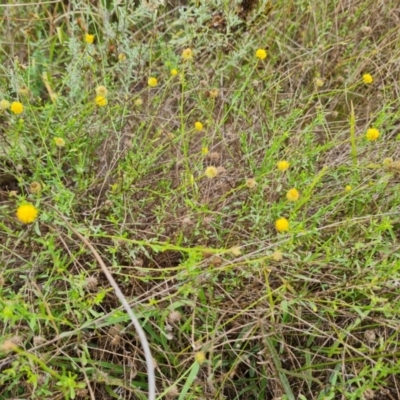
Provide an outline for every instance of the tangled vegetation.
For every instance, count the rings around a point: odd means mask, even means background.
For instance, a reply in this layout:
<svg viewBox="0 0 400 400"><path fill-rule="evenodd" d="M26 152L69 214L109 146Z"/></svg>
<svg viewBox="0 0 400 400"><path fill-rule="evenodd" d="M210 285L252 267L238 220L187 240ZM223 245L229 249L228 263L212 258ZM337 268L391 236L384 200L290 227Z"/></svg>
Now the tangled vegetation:
<svg viewBox="0 0 400 400"><path fill-rule="evenodd" d="M269 399L274 400L399 399L400 226L399 31L400 10L396 1L346 0L339 2L315 0L190 0L184 1L62 0L21 2L9 0L0 5L0 121L0 399L147 399L150 390L144 352L138 334L100 265L105 264L144 329L153 357L156 399Z"/></svg>

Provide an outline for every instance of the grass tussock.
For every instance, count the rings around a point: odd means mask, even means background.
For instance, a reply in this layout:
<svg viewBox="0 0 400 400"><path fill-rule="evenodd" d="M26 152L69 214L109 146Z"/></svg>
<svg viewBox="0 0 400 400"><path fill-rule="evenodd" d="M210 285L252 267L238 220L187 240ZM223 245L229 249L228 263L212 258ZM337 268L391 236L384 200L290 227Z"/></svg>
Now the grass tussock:
<svg viewBox="0 0 400 400"><path fill-rule="evenodd" d="M400 12L396 1L347 0L340 2L303 1L160 1L126 2L73 0L23 3L10 0L0 5L0 216L0 306L1 326L0 399L146 399L153 389L157 399L269 399L273 400L398 399L399 395L400 230L399 29ZM145 331L153 359L147 366L140 338L101 266L105 265ZM155 368L155 387L149 387L148 370Z"/></svg>

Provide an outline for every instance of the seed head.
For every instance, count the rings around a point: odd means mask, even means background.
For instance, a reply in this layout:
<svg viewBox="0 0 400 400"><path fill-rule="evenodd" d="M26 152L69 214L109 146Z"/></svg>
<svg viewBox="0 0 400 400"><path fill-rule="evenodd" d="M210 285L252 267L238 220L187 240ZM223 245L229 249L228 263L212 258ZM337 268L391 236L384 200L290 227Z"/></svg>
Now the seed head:
<svg viewBox="0 0 400 400"><path fill-rule="evenodd" d="M35 181L30 184L29 189L30 193L34 194L38 194L42 189L42 187L40 183Z"/></svg>
<svg viewBox="0 0 400 400"><path fill-rule="evenodd" d="M56 137L55 136L54 141L57 147L64 147L65 145L66 144L64 139L60 137Z"/></svg>
<svg viewBox="0 0 400 400"><path fill-rule="evenodd" d="M101 96L106 97L108 93L108 91L106 87L102 85L100 85L96 87L95 91L97 96Z"/></svg>
<svg viewBox="0 0 400 400"><path fill-rule="evenodd" d="M205 353L201 351L197 352L196 351L195 357L195 361L199 363L200 365L203 364L206 359Z"/></svg>
<svg viewBox="0 0 400 400"><path fill-rule="evenodd" d="M250 189L254 189L257 185L257 183L255 179L251 178L250 178L246 180L246 186Z"/></svg>
<svg viewBox="0 0 400 400"><path fill-rule="evenodd" d="M127 58L125 54L124 53L120 53L118 56L119 63L120 62L122 62L126 61Z"/></svg>
<svg viewBox="0 0 400 400"><path fill-rule="evenodd" d="M0 110L4 110L3 111L10 108L10 102L4 99L2 100L0 100Z"/></svg>

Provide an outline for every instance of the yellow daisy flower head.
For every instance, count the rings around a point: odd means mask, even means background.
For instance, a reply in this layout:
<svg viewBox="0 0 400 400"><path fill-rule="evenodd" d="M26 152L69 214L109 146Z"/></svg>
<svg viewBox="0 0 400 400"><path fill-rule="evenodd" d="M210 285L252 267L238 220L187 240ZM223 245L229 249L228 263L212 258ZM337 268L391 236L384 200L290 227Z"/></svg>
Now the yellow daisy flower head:
<svg viewBox="0 0 400 400"><path fill-rule="evenodd" d="M349 185L346 185L345 190L345 192L350 192L352 189L353 188Z"/></svg>
<svg viewBox="0 0 400 400"><path fill-rule="evenodd" d="M208 147L202 147L201 151L202 155L206 155L210 152L209 151Z"/></svg>
<svg viewBox="0 0 400 400"><path fill-rule="evenodd" d="M65 145L65 140L63 138L59 137L55 137L54 139L54 143L55 143L57 147L64 147Z"/></svg>
<svg viewBox="0 0 400 400"><path fill-rule="evenodd" d="M103 85L98 85L100 86L97 86L95 90L96 94L96 95L101 96L102 96L106 97L108 93L108 92L107 88Z"/></svg>
<svg viewBox="0 0 400 400"><path fill-rule="evenodd" d="M197 121L196 123L195 121L194 127L195 125L195 130L200 131L204 130L203 129L203 124L201 122Z"/></svg>
<svg viewBox="0 0 400 400"><path fill-rule="evenodd" d="M255 54L256 58L261 59L259 60L264 60L267 56L267 51L264 49L261 48L257 49Z"/></svg>
<svg viewBox="0 0 400 400"><path fill-rule="evenodd" d="M157 79L154 77L150 77L148 80L148 86L154 88L152 87L156 87L158 83Z"/></svg>
<svg viewBox="0 0 400 400"><path fill-rule="evenodd" d="M205 353L201 351L200 351L195 354L195 361L199 363L200 364L204 363L204 362L206 359Z"/></svg>
<svg viewBox="0 0 400 400"><path fill-rule="evenodd" d="M178 70L176 69L171 69L171 71L170 72L172 76L174 76L178 75Z"/></svg>
<svg viewBox="0 0 400 400"><path fill-rule="evenodd" d="M0 100L0 110L4 110L9 109L11 104L10 103L10 102L4 99L2 100Z"/></svg>
<svg viewBox="0 0 400 400"><path fill-rule="evenodd" d="M38 210L33 204L29 203L25 203L25 204L20 205L17 209L16 215L19 221L25 224L29 224L34 222L37 218L39 212Z"/></svg>
<svg viewBox="0 0 400 400"><path fill-rule="evenodd" d="M282 160L277 163L277 167L280 171L284 171L288 170L290 165L288 161L284 160Z"/></svg>
<svg viewBox="0 0 400 400"><path fill-rule="evenodd" d="M137 98L136 100L135 98L134 105L137 107L139 107L143 105L143 100L141 98Z"/></svg>
<svg viewBox="0 0 400 400"><path fill-rule="evenodd" d="M187 48L182 51L182 59L186 61L194 59L193 58L193 52L191 48Z"/></svg>
<svg viewBox="0 0 400 400"><path fill-rule="evenodd" d="M17 101L15 101L11 103L10 110L15 114L20 114L24 111L24 107L22 103Z"/></svg>
<svg viewBox="0 0 400 400"><path fill-rule="evenodd" d="M288 201L294 202L298 200L300 195L297 189L293 188L287 192L286 197Z"/></svg>
<svg viewBox="0 0 400 400"><path fill-rule="evenodd" d="M205 176L210 179L211 179L215 178L218 174L218 169L214 166L208 166L205 171Z"/></svg>
<svg viewBox="0 0 400 400"><path fill-rule="evenodd" d="M315 83L316 88L320 88L324 86L324 80L320 78L316 78L314 81L314 85Z"/></svg>
<svg viewBox="0 0 400 400"><path fill-rule="evenodd" d="M103 107L107 105L108 103L108 101L106 97L102 95L97 95L95 98L95 104L100 107Z"/></svg>
<svg viewBox="0 0 400 400"><path fill-rule="evenodd" d="M95 35L87 33L85 36L85 42L88 44L92 44L94 43Z"/></svg>
<svg viewBox="0 0 400 400"><path fill-rule="evenodd" d="M378 129L374 128L369 128L371 129L368 129L365 136L368 141L374 141L378 139L380 135L380 133Z"/></svg>
<svg viewBox="0 0 400 400"><path fill-rule="evenodd" d="M275 221L275 227L278 232L282 232L290 230L289 229L289 222L286 218L282 217Z"/></svg>
<svg viewBox="0 0 400 400"><path fill-rule="evenodd" d="M363 75L362 80L363 78L363 83L366 84L371 84L373 82L373 78L371 74L367 73Z"/></svg>

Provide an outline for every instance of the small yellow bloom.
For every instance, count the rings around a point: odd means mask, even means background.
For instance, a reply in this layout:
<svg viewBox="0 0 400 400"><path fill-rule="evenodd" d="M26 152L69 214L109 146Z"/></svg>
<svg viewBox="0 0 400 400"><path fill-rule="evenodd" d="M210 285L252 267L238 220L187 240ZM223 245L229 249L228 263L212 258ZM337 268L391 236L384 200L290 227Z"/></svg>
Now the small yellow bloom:
<svg viewBox="0 0 400 400"><path fill-rule="evenodd" d="M95 90L96 94L96 95L106 97L108 93L108 91L106 87L102 85L98 85L100 86L97 86Z"/></svg>
<svg viewBox="0 0 400 400"><path fill-rule="evenodd" d="M194 59L193 58L193 52L191 48L187 48L182 51L182 59L186 61Z"/></svg>
<svg viewBox="0 0 400 400"><path fill-rule="evenodd" d="M19 221L23 222L21 223L29 224L33 222L37 219L38 214L38 210L34 205L30 203L26 203L18 207L16 214Z"/></svg>
<svg viewBox="0 0 400 400"><path fill-rule="evenodd" d="M24 107L22 103L17 101L14 102L13 101L10 107L10 110L15 114L20 114L24 111Z"/></svg>
<svg viewBox="0 0 400 400"><path fill-rule="evenodd" d="M371 129L368 129L365 136L368 141L374 141L378 139L380 135L380 134L379 130L374 128L369 128Z"/></svg>
<svg viewBox="0 0 400 400"><path fill-rule="evenodd" d="M251 178L250 178L246 180L246 186L250 189L252 189L256 187L257 185L257 183L255 179Z"/></svg>
<svg viewBox="0 0 400 400"><path fill-rule="evenodd" d="M57 147L64 147L65 145L65 140L63 138L59 137L55 137L54 140L55 143Z"/></svg>
<svg viewBox="0 0 400 400"><path fill-rule="evenodd" d="M346 185L345 190L345 192L350 192L352 189L353 188L349 185Z"/></svg>
<svg viewBox="0 0 400 400"><path fill-rule="evenodd" d="M259 60L263 60L267 57L267 53L265 49L263 49L259 48L259 50L258 48L255 54L256 58L261 59Z"/></svg>
<svg viewBox="0 0 400 400"><path fill-rule="evenodd" d="M172 76L174 76L178 75L178 70L176 69L171 69L171 71L170 71Z"/></svg>
<svg viewBox="0 0 400 400"><path fill-rule="evenodd" d="M139 107L143 105L143 100L141 98L137 98L136 100L135 98L134 105L137 107Z"/></svg>
<svg viewBox="0 0 400 400"><path fill-rule="evenodd" d="M200 351L195 354L195 361L199 363L200 364L204 363L204 362L206 359L205 353L201 351Z"/></svg>
<svg viewBox="0 0 400 400"><path fill-rule="evenodd" d="M368 74L364 74L362 78L364 83L367 84L371 84L373 82L373 78L372 75L371 75L367 73Z"/></svg>
<svg viewBox="0 0 400 400"><path fill-rule="evenodd" d="M324 83L324 80L320 78L316 78L314 81L316 87L319 88L323 87Z"/></svg>
<svg viewBox="0 0 400 400"><path fill-rule="evenodd" d="M157 79L154 77L150 77L148 80L148 86L152 87L156 87L158 83Z"/></svg>
<svg viewBox="0 0 400 400"><path fill-rule="evenodd" d="M294 202L298 200L300 195L297 189L293 188L287 192L286 197L288 201Z"/></svg>
<svg viewBox="0 0 400 400"><path fill-rule="evenodd" d="M11 104L10 103L9 101L2 99L4 100L0 100L0 110L4 110L9 109Z"/></svg>
<svg viewBox="0 0 400 400"><path fill-rule="evenodd" d="M383 166L387 167L391 165L393 162L393 158L389 157L385 158L384 158L383 162Z"/></svg>
<svg viewBox="0 0 400 400"><path fill-rule="evenodd" d="M276 220L275 225L277 231L280 232L288 231L289 229L289 221L285 218L283 217Z"/></svg>
<svg viewBox="0 0 400 400"><path fill-rule="evenodd" d="M97 106L102 107L106 106L108 103L107 99L106 97L102 95L99 95L95 97L95 102Z"/></svg>
<svg viewBox="0 0 400 400"><path fill-rule="evenodd" d="M286 161L286 160L282 160L277 163L277 167L280 171L284 171L288 170L289 166L290 166L289 162Z"/></svg>
<svg viewBox="0 0 400 400"><path fill-rule="evenodd" d="M206 168L205 172L205 176L210 179L211 179L215 178L218 174L218 170L217 168L213 166L210 166Z"/></svg>
<svg viewBox="0 0 400 400"><path fill-rule="evenodd" d="M196 130L198 131L202 131L203 129L203 124L201 122L197 121L194 125Z"/></svg>
<svg viewBox="0 0 400 400"><path fill-rule="evenodd" d="M118 56L118 60L121 62L122 62L126 61L126 57L127 58L125 54L124 53L120 53Z"/></svg>
<svg viewBox="0 0 400 400"><path fill-rule="evenodd" d="M88 44L93 44L95 37L96 36L92 34L88 34L88 32L85 36L85 42Z"/></svg>
<svg viewBox="0 0 400 400"><path fill-rule="evenodd" d="M208 147L202 147L201 152L203 155L207 155L209 152L209 151Z"/></svg>

